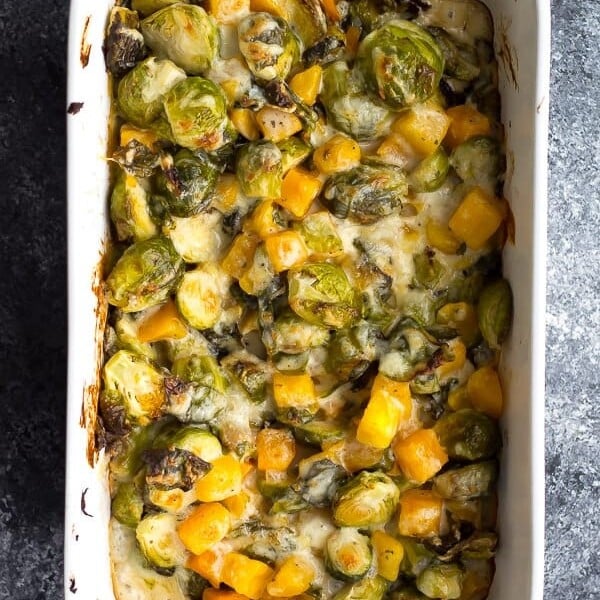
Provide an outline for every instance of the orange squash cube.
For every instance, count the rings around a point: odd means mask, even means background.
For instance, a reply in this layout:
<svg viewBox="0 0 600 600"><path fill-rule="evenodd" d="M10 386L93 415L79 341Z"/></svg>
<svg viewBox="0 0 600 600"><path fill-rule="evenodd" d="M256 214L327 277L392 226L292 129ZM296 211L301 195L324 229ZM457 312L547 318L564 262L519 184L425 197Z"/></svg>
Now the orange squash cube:
<svg viewBox="0 0 600 600"><path fill-rule="evenodd" d="M361 154L361 150L359 144L351 138L338 133L314 151L313 156L313 162L317 169L322 173L327 175L342 171L348 170L360 164Z"/></svg>
<svg viewBox="0 0 600 600"><path fill-rule="evenodd" d="M244 492L240 492L239 494L227 498L222 501L223 504L229 511L234 517L239 518L243 515L245 511L249 501L248 495Z"/></svg>
<svg viewBox="0 0 600 600"><path fill-rule="evenodd" d="M448 109L446 113L450 120L449 126L444 141L450 148L454 148L474 136L486 135L490 135L491 131L491 125L488 117L481 113L473 105L460 105Z"/></svg>
<svg viewBox="0 0 600 600"><path fill-rule="evenodd" d="M217 502L238 494L242 491L242 473L240 461L231 454L227 454L219 457L212 461L212 467L210 471L195 483L195 490L196 498L202 502Z"/></svg>
<svg viewBox="0 0 600 600"><path fill-rule="evenodd" d="M272 200L266 199L259 203L246 221L244 229L250 232L255 233L263 239L271 235L284 229L282 225L279 224L275 218L275 213L276 207Z"/></svg>
<svg viewBox="0 0 600 600"><path fill-rule="evenodd" d="M200 555L191 555L187 560L186 567L192 570L200 575L209 582L212 586L217 587L221 584L221 571L223 559L221 555L217 554L211 550L207 550Z"/></svg>
<svg viewBox="0 0 600 600"><path fill-rule="evenodd" d="M316 397L316 393L314 384L309 374L305 373L301 374L287 374L276 372L273 376L273 391L275 403L278 408L303 408L316 411L318 407Z"/></svg>
<svg viewBox="0 0 600 600"><path fill-rule="evenodd" d="M451 120L442 107L433 102L428 102L413 107L409 110L402 113L392 125L392 131L403 136L413 149L422 157L427 157L435 152L446 136Z"/></svg>
<svg viewBox="0 0 600 600"><path fill-rule="evenodd" d="M461 242L453 233L447 225L433 220L429 220L426 226L426 234L429 245L443 253L451 255L456 254L460 248Z"/></svg>
<svg viewBox="0 0 600 600"><path fill-rule="evenodd" d="M304 217L319 194L321 190L322 184L319 178L313 174L299 167L294 167L288 171L283 180L282 186L281 197L277 202L298 218Z"/></svg>
<svg viewBox="0 0 600 600"><path fill-rule="evenodd" d="M283 18L287 17L286 3L285 0L250 0L250 10L254 12L267 12Z"/></svg>
<svg viewBox="0 0 600 600"><path fill-rule="evenodd" d="M309 254L307 248L301 235L297 231L286 230L269 236L265 241L265 248L271 264L275 272L279 273L301 264L307 260Z"/></svg>
<svg viewBox="0 0 600 600"><path fill-rule="evenodd" d="M299 557L289 556L278 569L272 580L267 586L267 591L270 596L277 598L289 598L297 596L307 591L312 583L315 574L313 566L305 560Z"/></svg>
<svg viewBox="0 0 600 600"><path fill-rule="evenodd" d="M503 403L503 393L498 373L491 367L485 366L475 371L469 378L466 387L469 401L475 409L497 419L502 415Z"/></svg>
<svg viewBox="0 0 600 600"><path fill-rule="evenodd" d="M319 65L313 65L307 69L296 74L290 81L290 87L294 93L296 93L304 103L310 106L314 105L321 87L322 77L322 67Z"/></svg>
<svg viewBox="0 0 600 600"><path fill-rule="evenodd" d="M425 538L439 535L443 508L443 500L430 490L413 489L405 492L400 496L400 511L398 525L398 530L400 535Z"/></svg>
<svg viewBox="0 0 600 600"><path fill-rule="evenodd" d="M294 458L296 450L296 446L293 434L288 429L275 429L265 428L258 433L256 443L258 466L258 470L266 470L285 471L289 466Z"/></svg>
<svg viewBox="0 0 600 600"><path fill-rule="evenodd" d="M258 237L255 235L242 232L235 237L225 256L221 262L221 267L225 273L236 279L240 279L252 262L255 251L260 241Z"/></svg>
<svg viewBox="0 0 600 600"><path fill-rule="evenodd" d="M176 305L172 300L168 300L165 304L141 323L138 329L137 336L141 342L154 342L167 339L182 339L187 333L187 328L177 309Z"/></svg>
<svg viewBox="0 0 600 600"><path fill-rule="evenodd" d="M371 540L377 559L377 571L380 576L389 581L395 581L398 577L400 566L404 556L404 549L402 545L398 540L387 534L383 531L377 530L371 535Z"/></svg>
<svg viewBox="0 0 600 600"><path fill-rule="evenodd" d="M257 141L260 137L260 133L254 112L250 109L244 108L234 108L229 111L229 117L232 123L238 132L247 139L251 141Z"/></svg>
<svg viewBox="0 0 600 600"><path fill-rule="evenodd" d="M456 338L448 342L448 350L453 356L452 360L444 361L436 368L435 372L439 380L443 380L463 367L466 361L466 348L463 342L460 339Z"/></svg>
<svg viewBox="0 0 600 600"><path fill-rule="evenodd" d="M223 583L234 589L237 593L242 594L254 600L259 600L262 596L267 586L273 575L273 569L266 564L260 561L251 559L244 555L236 552L231 552L224 557L223 565L221 576Z"/></svg>
<svg viewBox="0 0 600 600"><path fill-rule="evenodd" d="M397 441L392 448L398 465L406 476L411 480L419 483L423 483L436 474L448 461L448 457L441 445L433 429L420 429L403 439Z"/></svg>
<svg viewBox="0 0 600 600"><path fill-rule="evenodd" d="M202 600L248 600L248 597L242 594L229 590L223 590L211 588L207 588L203 591Z"/></svg>
<svg viewBox="0 0 600 600"><path fill-rule="evenodd" d="M229 511L219 503L208 503L200 505L183 521L178 525L178 534L181 540L188 550L197 555L201 554L212 547L211 546L225 537L229 531L231 526L231 520Z"/></svg>

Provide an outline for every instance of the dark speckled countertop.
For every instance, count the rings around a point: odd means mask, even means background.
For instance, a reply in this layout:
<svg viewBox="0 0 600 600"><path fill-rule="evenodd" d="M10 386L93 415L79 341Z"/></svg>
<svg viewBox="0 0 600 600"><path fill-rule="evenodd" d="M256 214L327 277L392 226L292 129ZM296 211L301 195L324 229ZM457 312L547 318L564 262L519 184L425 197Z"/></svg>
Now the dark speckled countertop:
<svg viewBox="0 0 600 600"><path fill-rule="evenodd" d="M68 9L66 0L3 0L0 10L0 222L0 490L0 600L52 600L62 598L62 567L66 352L65 147L65 64ZM546 437L547 514L546 599L592 600L600 597L600 420L597 395L600 390L600 256L598 245L600 222L600 68L597 56L600 45L600 2L596 0L552 0L553 20L548 271Z"/></svg>

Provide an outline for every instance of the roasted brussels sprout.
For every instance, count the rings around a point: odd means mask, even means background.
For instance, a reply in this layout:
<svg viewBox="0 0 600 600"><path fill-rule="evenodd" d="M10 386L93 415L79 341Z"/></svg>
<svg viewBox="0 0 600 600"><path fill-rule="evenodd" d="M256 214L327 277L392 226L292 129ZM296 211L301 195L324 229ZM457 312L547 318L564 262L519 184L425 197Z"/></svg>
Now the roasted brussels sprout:
<svg viewBox="0 0 600 600"><path fill-rule="evenodd" d="M300 53L297 40L285 20L265 12L255 12L246 17L238 24L238 40L240 50L253 74L260 80L267 81L275 79L285 79L293 66L298 61Z"/></svg>
<svg viewBox="0 0 600 600"><path fill-rule="evenodd" d="M330 328L341 329L351 326L359 320L361 311L360 297L350 283L344 271L338 266L327 263L314 263L305 265L288 270L288 283L289 287L288 298L291 309L298 315L310 323Z"/></svg>
<svg viewBox="0 0 600 600"><path fill-rule="evenodd" d="M312 146L300 138L292 136L282 141L277 143L277 145L281 153L281 162L283 174L287 173L292 168L300 164L311 154Z"/></svg>
<svg viewBox="0 0 600 600"><path fill-rule="evenodd" d="M179 217L186 217L199 213L206 209L210 201L211 195L216 185L219 174L219 170L206 154L200 151L194 153L186 149L182 149L174 156L173 165L159 174L157 181L157 189L163 196L169 214Z"/></svg>
<svg viewBox="0 0 600 600"><path fill-rule="evenodd" d="M314 506L328 506L341 483L346 479L346 472L344 468L328 459L313 459L309 458L301 463L299 467L299 481L292 487L302 499Z"/></svg>
<svg viewBox="0 0 600 600"><path fill-rule="evenodd" d="M499 349L501 344L506 338L509 332L512 321L513 304L512 291L510 285L506 279L499 279L484 288L481 294L477 308L479 328L485 340L491 349Z"/></svg>
<svg viewBox="0 0 600 600"><path fill-rule="evenodd" d="M227 389L228 383L227 378L215 359L209 355L193 355L179 358L174 361L171 370L174 375L185 381L203 385L222 393Z"/></svg>
<svg viewBox="0 0 600 600"><path fill-rule="evenodd" d="M132 139L124 146L117 148L111 155L110 160L116 162L126 174L140 178L144 178L151 177L159 166L161 161L161 157L158 152L155 152L154 147L149 147L135 139Z"/></svg>
<svg viewBox="0 0 600 600"><path fill-rule="evenodd" d="M497 424L494 420L482 413L469 409L463 409L456 412L446 414L435 424L434 429L443 447L451 459L476 461L493 457L499 450L501 446L501 435Z"/></svg>
<svg viewBox="0 0 600 600"><path fill-rule="evenodd" d="M107 279L108 302L120 308L125 312L133 312L162 303L175 288L183 274L184 264L181 258L175 250L170 240L165 237L156 237L131 245L124 253L115 265Z"/></svg>
<svg viewBox="0 0 600 600"><path fill-rule="evenodd" d="M124 482L119 485L116 493L111 502L111 515L120 522L128 527L135 528L141 519L143 511L144 505L142 497L138 488L133 482Z"/></svg>
<svg viewBox="0 0 600 600"><path fill-rule="evenodd" d="M467 184L480 186L490 193L494 193L497 187L500 174L504 171L504 159L500 145L497 140L484 136L479 136L471 138L459 145L453 150L449 160L450 164L462 180Z"/></svg>
<svg viewBox="0 0 600 600"><path fill-rule="evenodd" d="M131 424L145 424L161 415L165 404L164 375L146 359L127 350L120 350L109 359L103 370L104 394L100 404L103 415L107 415L110 420L119 420L116 416L122 415L120 420Z"/></svg>
<svg viewBox="0 0 600 600"><path fill-rule="evenodd" d="M346 39L343 31L338 27L330 27L326 35L319 40L313 45L305 50L303 54L303 59L306 65L323 64L328 64L342 57L344 53L346 45Z"/></svg>
<svg viewBox="0 0 600 600"><path fill-rule="evenodd" d="M294 434L297 439L307 444L319 447L323 447L342 440L347 436L347 432L344 426L337 422L328 420L324 421L313 420L306 423L297 424L294 428Z"/></svg>
<svg viewBox="0 0 600 600"><path fill-rule="evenodd" d="M233 539L239 540L242 545L244 553L253 558L272 563L279 561L293 553L297 548L297 542L294 535L294 531L287 527L269 527L258 521L248 521L233 531L231 535Z"/></svg>
<svg viewBox="0 0 600 600"><path fill-rule="evenodd" d="M283 177L282 160L282 153L278 146L271 142L256 142L248 144L240 149L236 167L237 177L243 192L251 197L275 199L280 197Z"/></svg>
<svg viewBox="0 0 600 600"><path fill-rule="evenodd" d="M118 85L117 98L117 104L120 112L126 120L138 126L143 127L151 125L161 113L163 100L166 94L178 83L186 79L186 73L169 60L159 60L155 57L149 57L134 68L122 78Z"/></svg>
<svg viewBox="0 0 600 600"><path fill-rule="evenodd" d="M132 176L120 173L111 195L110 208L111 219L116 228L118 240L132 240L136 242L145 240L157 235L158 229L152 218L148 200L148 191L141 182Z"/></svg>
<svg viewBox="0 0 600 600"><path fill-rule="evenodd" d="M110 13L105 44L105 62L108 70L116 77L120 77L136 65L136 63L145 56L144 39L139 29L139 19L137 13L122 6L114 6Z"/></svg>
<svg viewBox="0 0 600 600"><path fill-rule="evenodd" d="M172 449L158 449L148 450L141 456L146 465L146 483L150 486L163 490L178 488L184 491L191 490L195 482L207 473L210 469L211 465L188 450L176 448Z"/></svg>
<svg viewBox="0 0 600 600"><path fill-rule="evenodd" d="M425 288L434 291L439 287L446 270L440 261L435 258L435 252L428 248L425 252L413 255L414 273L414 277L416 286Z"/></svg>
<svg viewBox="0 0 600 600"><path fill-rule="evenodd" d="M366 527L385 523L390 519L399 501L399 491L392 479L383 473L362 471L338 490L334 499L333 510L334 521L338 526L347 527Z"/></svg>
<svg viewBox="0 0 600 600"><path fill-rule="evenodd" d="M463 571L458 564L436 564L428 567L419 574L416 581L417 588L429 598L441 598L451 600L461 598L462 588Z"/></svg>
<svg viewBox="0 0 600 600"><path fill-rule="evenodd" d="M484 495L491 493L496 482L498 470L496 461L486 461L446 471L434 478L434 485L433 489L442 497L448 499L467 499Z"/></svg>
<svg viewBox="0 0 600 600"><path fill-rule="evenodd" d="M309 214L301 221L293 223L293 228L300 233L312 256L318 259L324 259L338 256L343 253L343 245L329 212L325 211L318 212Z"/></svg>
<svg viewBox="0 0 600 600"><path fill-rule="evenodd" d="M237 380L248 395L251 400L259 403L264 401L266 392L267 378L268 374L264 363L252 355L248 355L239 357L232 355L224 360L223 365Z"/></svg>
<svg viewBox="0 0 600 600"><path fill-rule="evenodd" d="M201 7L189 4L177 3L161 9L144 19L141 24L141 29L146 43L158 57L166 57L190 74L200 74L208 70L218 54L219 48L219 35L217 27L212 20Z"/></svg>
<svg viewBox="0 0 600 600"><path fill-rule="evenodd" d="M291 311L287 311L276 319L273 327L269 333L269 345L273 353L281 352L291 354L297 354L303 352L307 349L325 345L329 338L329 330L316 324L307 322L299 317Z"/></svg>
<svg viewBox="0 0 600 600"><path fill-rule="evenodd" d="M425 30L412 22L403 20L394 20L387 23L367 36L361 43L358 52L356 66L364 78L367 88L374 98L393 110L398 110L426 100L436 91L444 68L444 60L443 55L434 38Z"/></svg>
<svg viewBox="0 0 600 600"><path fill-rule="evenodd" d="M410 537L402 537L401 541L404 551L404 557L401 566L401 572L411 577L417 577L433 560L436 555L423 544Z"/></svg>
<svg viewBox="0 0 600 600"><path fill-rule="evenodd" d="M474 47L459 42L443 29L438 27L431 27L427 29L435 39L444 57L444 73L461 81L469 82L475 79L480 74L480 69L476 52Z"/></svg>
<svg viewBox="0 0 600 600"><path fill-rule="evenodd" d="M348 527L342 527L328 537L325 548L327 569L334 577L347 581L356 581L366 574L372 564L372 552L369 538L361 533L356 529Z"/></svg>
<svg viewBox="0 0 600 600"><path fill-rule="evenodd" d="M389 165L377 165L363 164L348 171L341 172L332 176L327 183L322 193L322 201L337 218L351 218L363 224L370 224L400 208L407 197L408 185L404 172L399 168Z"/></svg>
<svg viewBox="0 0 600 600"><path fill-rule="evenodd" d="M448 157L441 146L437 151L422 161L411 173L409 178L410 186L418 193L427 193L432 192L441 187L445 180L449 170L449 162Z"/></svg>
<svg viewBox="0 0 600 600"><path fill-rule="evenodd" d="M158 513L145 516L138 524L136 530L136 537L140 549L145 557L152 566L164 569L173 568L184 563L186 556L186 550L177 533L177 521L175 516L167 513Z"/></svg>
<svg viewBox="0 0 600 600"><path fill-rule="evenodd" d="M360 141L365 141L375 139L385 134L390 120L390 113L387 109L376 104L370 99L361 83L354 72L352 72L344 61L337 61L326 68L323 73L323 87L320 96L327 113L328 120L336 127L345 133Z"/></svg>
<svg viewBox="0 0 600 600"><path fill-rule="evenodd" d="M182 426L178 424L175 431L169 435L166 442L168 448L183 450L187 451L204 461L211 462L222 455L222 447L217 437L202 427L192 425Z"/></svg>
<svg viewBox="0 0 600 600"><path fill-rule="evenodd" d="M365 321L352 328L336 332L328 348L328 353L325 365L328 372L334 373L344 380L354 380L361 376L373 361L378 358L380 351L379 343L381 335L377 329Z"/></svg>
<svg viewBox="0 0 600 600"><path fill-rule="evenodd" d="M176 143L191 150L203 149L210 152L219 149L235 137L234 129L227 116L226 100L222 90L218 85L207 79L200 77L188 77L173 87L165 97L163 103L164 111Z"/></svg>
<svg viewBox="0 0 600 600"><path fill-rule="evenodd" d="M133 10L138 12L141 16L147 16L161 9L173 4L180 3L178 2L188 3L187 0L131 0L131 6Z"/></svg>
<svg viewBox="0 0 600 600"><path fill-rule="evenodd" d="M326 32L326 20L320 0L286 0L286 20L306 49L316 43Z"/></svg>
<svg viewBox="0 0 600 600"><path fill-rule="evenodd" d="M387 589L387 581L378 575L373 577L367 577L354 583L348 585L343 588L333 596L333 600L382 600Z"/></svg>

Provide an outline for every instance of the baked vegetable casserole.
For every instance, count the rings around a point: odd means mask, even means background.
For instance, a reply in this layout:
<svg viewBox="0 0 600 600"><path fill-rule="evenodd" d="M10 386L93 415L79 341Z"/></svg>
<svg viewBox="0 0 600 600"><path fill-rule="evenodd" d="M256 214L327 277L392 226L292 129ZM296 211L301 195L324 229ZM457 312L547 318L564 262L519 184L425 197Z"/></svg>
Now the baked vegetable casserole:
<svg viewBox="0 0 600 600"><path fill-rule="evenodd" d="M501 268L501 249L513 230L510 209L502 194L504 165L492 23L487 9L475 0L213 0L189 3L166 0L134 0L110 11L104 50L113 85L117 139L110 153L114 177L110 202L112 237L104 289L111 309L105 335L97 436L110 456L111 519L110 540L115 597L121 600L268 600L281 598L352 600L485 599L494 573L497 476L503 394L497 368L511 321L512 294Z"/></svg>

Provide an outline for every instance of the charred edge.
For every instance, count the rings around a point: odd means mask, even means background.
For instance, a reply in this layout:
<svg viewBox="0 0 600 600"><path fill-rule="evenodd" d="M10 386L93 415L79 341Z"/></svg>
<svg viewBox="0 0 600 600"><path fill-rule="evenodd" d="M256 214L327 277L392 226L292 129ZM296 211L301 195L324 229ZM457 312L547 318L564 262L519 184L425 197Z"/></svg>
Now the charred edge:
<svg viewBox="0 0 600 600"><path fill-rule="evenodd" d="M71 102L68 107L67 112L69 114L74 115L78 113L83 108L84 104L83 102Z"/></svg>
<svg viewBox="0 0 600 600"><path fill-rule="evenodd" d="M516 90L520 89L519 88L517 76L518 72L518 58L513 52L505 29L500 32L500 50L498 55L501 60L507 75Z"/></svg>
<svg viewBox="0 0 600 600"><path fill-rule="evenodd" d="M80 62L83 68L87 67L89 60L91 49L91 45L87 41L87 36L91 18L91 16L87 16L84 24L82 36L80 46Z"/></svg>
<svg viewBox="0 0 600 600"><path fill-rule="evenodd" d="M75 579L74 577L70 577L69 580L69 591L74 594L78 593L77 592L77 589Z"/></svg>
<svg viewBox="0 0 600 600"><path fill-rule="evenodd" d="M82 493L80 503L81 511L85 516L92 517L93 519L93 515L87 512L86 507L86 495L90 488L86 488Z"/></svg>

